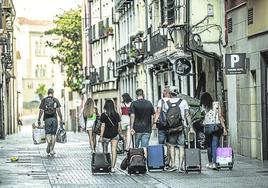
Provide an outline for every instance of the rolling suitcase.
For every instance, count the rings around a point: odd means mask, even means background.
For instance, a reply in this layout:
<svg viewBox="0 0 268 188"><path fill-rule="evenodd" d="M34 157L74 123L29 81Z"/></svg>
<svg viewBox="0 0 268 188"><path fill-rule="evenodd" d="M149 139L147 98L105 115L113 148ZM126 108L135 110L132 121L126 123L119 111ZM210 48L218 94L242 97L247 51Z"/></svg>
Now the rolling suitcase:
<svg viewBox="0 0 268 188"><path fill-rule="evenodd" d="M164 150L164 146L161 144L157 145L152 145L147 147L147 163L148 171L160 170L164 170L165 164Z"/></svg>
<svg viewBox="0 0 268 188"><path fill-rule="evenodd" d="M91 166L92 174L97 173L110 173L111 171L111 160L110 153L92 153L92 157Z"/></svg>
<svg viewBox="0 0 268 188"><path fill-rule="evenodd" d="M189 130L188 135L188 143L190 143L190 134L193 134L194 142L194 148L191 148L190 144L188 144L188 148L185 149L185 162L184 160L185 173L188 173L190 171L199 171L197 172L201 173L201 153L200 149L196 147L196 133L194 132L190 132Z"/></svg>
<svg viewBox="0 0 268 188"><path fill-rule="evenodd" d="M111 171L111 157L110 153L106 153L98 151L99 149L99 145L98 143L96 147L97 151L98 152L93 152L92 155L91 166L91 170L92 174L99 173L110 173Z"/></svg>
<svg viewBox="0 0 268 188"><path fill-rule="evenodd" d="M224 140L224 136L222 136L221 140L221 147L218 147L216 151L216 161L217 169L219 170L221 168L229 168L231 170L233 169L234 161L234 155L232 147L230 147L230 143L229 139L227 139L228 145L228 147L222 147L224 146L223 142ZM227 137L229 138L228 135Z"/></svg>
<svg viewBox="0 0 268 188"><path fill-rule="evenodd" d="M142 148L134 148L134 139L132 135L132 144L133 148L130 148L127 154L128 168L128 174L145 174L147 172L145 156L144 155L144 149Z"/></svg>

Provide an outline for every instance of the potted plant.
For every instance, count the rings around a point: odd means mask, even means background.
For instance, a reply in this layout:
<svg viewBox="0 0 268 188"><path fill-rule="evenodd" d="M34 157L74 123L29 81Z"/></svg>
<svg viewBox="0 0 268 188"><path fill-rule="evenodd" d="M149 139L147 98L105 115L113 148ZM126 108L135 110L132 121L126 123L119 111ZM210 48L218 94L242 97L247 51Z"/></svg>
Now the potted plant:
<svg viewBox="0 0 268 188"><path fill-rule="evenodd" d="M108 35L113 35L113 27L109 26L109 28L108 26L106 30L107 34Z"/></svg>
<svg viewBox="0 0 268 188"><path fill-rule="evenodd" d="M129 52L129 55L130 61L135 61L136 57L137 57L137 53L135 48L131 48Z"/></svg>

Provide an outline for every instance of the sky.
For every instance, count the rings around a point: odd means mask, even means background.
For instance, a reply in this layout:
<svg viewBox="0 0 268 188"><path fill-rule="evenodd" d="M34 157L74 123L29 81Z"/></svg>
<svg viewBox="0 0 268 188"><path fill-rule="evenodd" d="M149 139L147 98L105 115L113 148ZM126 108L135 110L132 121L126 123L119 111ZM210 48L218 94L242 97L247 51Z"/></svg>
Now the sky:
<svg viewBox="0 0 268 188"><path fill-rule="evenodd" d="M13 0L14 6L15 6L16 14L17 17L25 17L30 19L51 20L58 14L62 13L65 10L70 10L68 9L79 7L77 6L81 4L81 0Z"/></svg>

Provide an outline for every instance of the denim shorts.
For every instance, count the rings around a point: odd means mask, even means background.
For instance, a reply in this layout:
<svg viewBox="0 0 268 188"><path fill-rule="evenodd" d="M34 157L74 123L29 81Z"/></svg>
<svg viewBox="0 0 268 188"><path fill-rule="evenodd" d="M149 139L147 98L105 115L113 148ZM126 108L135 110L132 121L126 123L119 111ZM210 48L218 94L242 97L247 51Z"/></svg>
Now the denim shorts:
<svg viewBox="0 0 268 188"><path fill-rule="evenodd" d="M120 136L119 138L119 134L113 138L107 138L103 137L103 144L102 142L103 147L103 151L104 153L108 153L108 145L110 141L111 143L111 140L119 140Z"/></svg>
<svg viewBox="0 0 268 188"><path fill-rule="evenodd" d="M171 145L175 145L184 146L185 144L185 138L184 131L180 131L182 132L176 133L168 134L167 142Z"/></svg>
<svg viewBox="0 0 268 188"><path fill-rule="evenodd" d="M44 120L45 124L45 133L48 134L56 134L58 125L57 119L53 117L54 118L47 118Z"/></svg>
<svg viewBox="0 0 268 188"><path fill-rule="evenodd" d="M158 130L158 144L165 144L167 140L167 135L168 137L167 131L163 130Z"/></svg>
<svg viewBox="0 0 268 188"><path fill-rule="evenodd" d="M151 133L135 133L135 147L137 148L144 147L142 148L148 147Z"/></svg>

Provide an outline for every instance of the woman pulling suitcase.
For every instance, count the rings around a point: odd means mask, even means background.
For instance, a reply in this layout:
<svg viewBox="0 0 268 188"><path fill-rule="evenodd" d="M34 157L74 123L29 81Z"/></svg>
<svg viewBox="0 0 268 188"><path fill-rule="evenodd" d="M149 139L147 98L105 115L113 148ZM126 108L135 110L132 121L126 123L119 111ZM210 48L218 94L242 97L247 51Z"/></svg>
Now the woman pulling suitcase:
<svg viewBox="0 0 268 188"><path fill-rule="evenodd" d="M108 145L110 141L111 143L112 163L112 165L111 172L115 172L114 168L116 163L117 155L117 148L119 137L119 132L121 132L121 128L120 123L121 120L119 115L115 110L114 104L112 100L107 100L105 103L104 108L105 112L101 114L101 123L102 123L100 136L99 141L100 142L102 142L103 147L103 151L104 153L108 153Z"/></svg>

